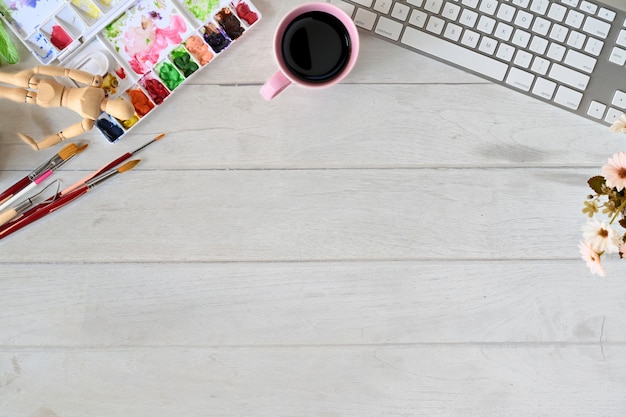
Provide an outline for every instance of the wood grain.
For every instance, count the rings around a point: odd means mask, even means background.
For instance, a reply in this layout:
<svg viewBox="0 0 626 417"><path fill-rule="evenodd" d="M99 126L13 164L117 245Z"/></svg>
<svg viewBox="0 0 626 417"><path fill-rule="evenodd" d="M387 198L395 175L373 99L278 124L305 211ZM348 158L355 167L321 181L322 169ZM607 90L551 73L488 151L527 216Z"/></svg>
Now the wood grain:
<svg viewBox="0 0 626 417"><path fill-rule="evenodd" d="M611 134L606 128L429 59L364 35L358 65L338 87L315 91L291 88L269 103L257 91L275 69L270 47L273 31L282 15L300 2L258 0L264 20L229 52L199 73L119 143L109 144L94 131L82 137L91 147L55 176L69 184L163 132L168 136L139 155L143 163L43 221L0 241L0 417L334 416L521 417L623 417L626 412L626 285L623 261L606 257L607 279L591 276L578 253L587 178L598 173L608 157L624 148L623 136ZM17 138L17 131L37 137L76 122L75 114L0 101L0 188L6 187L57 151L33 152ZM36 64L24 54L21 63L1 70L19 70Z"/></svg>

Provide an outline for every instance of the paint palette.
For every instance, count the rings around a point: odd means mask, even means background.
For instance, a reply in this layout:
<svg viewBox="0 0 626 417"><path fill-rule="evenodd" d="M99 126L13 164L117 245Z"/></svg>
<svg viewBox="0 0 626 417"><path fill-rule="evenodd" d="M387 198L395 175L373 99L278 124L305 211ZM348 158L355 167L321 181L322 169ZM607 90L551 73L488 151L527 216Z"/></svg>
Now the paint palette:
<svg viewBox="0 0 626 417"><path fill-rule="evenodd" d="M235 42L260 20L261 14L250 0L0 0L0 13L2 18L42 64L64 66L104 76L104 87L109 98L123 97L133 103L135 114L130 120L117 120L104 112L96 122L96 126L110 142L115 142L146 116L165 102L176 89L215 58L221 55Z"/></svg>

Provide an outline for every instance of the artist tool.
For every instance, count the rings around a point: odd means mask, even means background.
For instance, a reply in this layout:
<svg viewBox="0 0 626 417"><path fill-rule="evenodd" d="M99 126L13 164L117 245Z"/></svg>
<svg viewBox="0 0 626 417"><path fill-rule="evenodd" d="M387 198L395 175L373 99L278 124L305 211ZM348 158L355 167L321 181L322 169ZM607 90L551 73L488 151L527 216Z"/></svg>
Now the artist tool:
<svg viewBox="0 0 626 417"><path fill-rule="evenodd" d="M63 207L82 196L104 182L119 174L132 170L141 160L132 160L117 168L112 169L88 181L78 188L66 194L62 195L52 202L43 204L39 209L30 212L30 214L22 216L16 221L0 227L0 239L1 239L44 217L49 214Z"/></svg>
<svg viewBox="0 0 626 417"><path fill-rule="evenodd" d="M22 201L13 207L1 213L0 214L0 227L13 219L18 216L25 213L28 210L34 205L36 200L39 200L40 196L45 190L56 182L58 184L56 194L54 195L58 194L60 185L61 184L59 180L57 180L46 187L40 192Z"/></svg>
<svg viewBox="0 0 626 417"><path fill-rule="evenodd" d="M117 166L123 162L144 149L153 143L163 138L167 134L163 133L158 135L150 141L138 148L133 151L125 153L116 159L112 161L98 170L65 189L60 193L65 194L77 188L91 179Z"/></svg>
<svg viewBox="0 0 626 417"><path fill-rule="evenodd" d="M61 149L58 153L35 169L29 174L15 183L3 192L0 195L0 203L4 203L9 198L27 186L36 178L48 170L53 169L61 163L76 154L78 147L75 143L70 143Z"/></svg>
<svg viewBox="0 0 626 417"><path fill-rule="evenodd" d="M35 178L25 187L20 190L0 204L0 212L9 207L13 203L17 201L24 196L34 188L40 184L53 174L58 169L78 154L82 152L87 148L88 144L83 144L79 146L74 145L75 149L71 154L53 165Z"/></svg>

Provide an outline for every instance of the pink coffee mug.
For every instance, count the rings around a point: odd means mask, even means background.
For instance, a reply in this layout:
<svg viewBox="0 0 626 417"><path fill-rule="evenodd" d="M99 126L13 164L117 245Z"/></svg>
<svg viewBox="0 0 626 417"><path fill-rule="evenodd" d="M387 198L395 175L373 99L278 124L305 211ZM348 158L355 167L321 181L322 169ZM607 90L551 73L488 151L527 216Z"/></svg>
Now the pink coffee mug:
<svg viewBox="0 0 626 417"><path fill-rule="evenodd" d="M312 88L327 87L341 81L352 69L357 59L359 48L359 38L357 28L349 16L340 8L331 4L330 3L307 3L293 9L281 20L275 33L274 42L274 53L279 69L261 88L261 95L268 100L272 99L292 84L296 84Z"/></svg>

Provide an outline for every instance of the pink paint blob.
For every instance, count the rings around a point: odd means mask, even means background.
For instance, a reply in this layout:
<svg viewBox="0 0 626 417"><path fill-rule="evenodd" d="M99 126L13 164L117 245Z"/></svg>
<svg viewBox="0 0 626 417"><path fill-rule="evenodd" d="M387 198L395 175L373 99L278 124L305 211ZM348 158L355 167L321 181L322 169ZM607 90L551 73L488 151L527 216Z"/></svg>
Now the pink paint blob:
<svg viewBox="0 0 626 417"><path fill-rule="evenodd" d="M62 50L69 46L73 41L69 34L59 25L54 25L52 28L51 38L51 42L57 49Z"/></svg>

